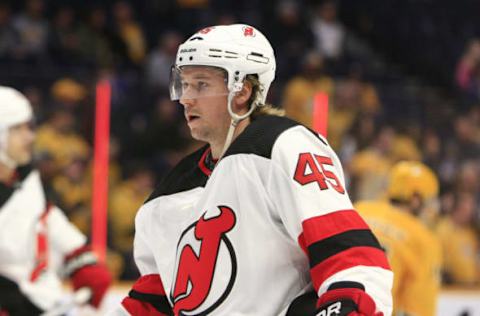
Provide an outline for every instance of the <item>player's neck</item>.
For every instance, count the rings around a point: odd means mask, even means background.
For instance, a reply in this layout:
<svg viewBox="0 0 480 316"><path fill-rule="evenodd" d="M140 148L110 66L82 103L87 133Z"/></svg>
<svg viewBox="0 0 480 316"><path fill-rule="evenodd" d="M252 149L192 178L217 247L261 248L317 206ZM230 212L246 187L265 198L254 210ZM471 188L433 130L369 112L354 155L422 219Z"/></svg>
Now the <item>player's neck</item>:
<svg viewBox="0 0 480 316"><path fill-rule="evenodd" d="M0 162L0 182L4 183L8 183L11 179L15 171L15 170L8 167L4 164Z"/></svg>
<svg viewBox="0 0 480 316"><path fill-rule="evenodd" d="M214 160L219 159L219 158L222 153L226 138L226 134L222 136L221 141L208 143L210 144L212 157ZM235 129L233 137L232 142L241 134L250 123L250 118L246 118L238 123L237 127Z"/></svg>

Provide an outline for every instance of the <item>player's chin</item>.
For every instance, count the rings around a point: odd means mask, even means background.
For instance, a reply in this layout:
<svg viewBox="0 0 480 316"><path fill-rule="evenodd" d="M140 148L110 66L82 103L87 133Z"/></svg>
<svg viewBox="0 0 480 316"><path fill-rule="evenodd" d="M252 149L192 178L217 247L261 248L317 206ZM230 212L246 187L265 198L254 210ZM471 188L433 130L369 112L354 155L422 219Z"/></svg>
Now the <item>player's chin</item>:
<svg viewBox="0 0 480 316"><path fill-rule="evenodd" d="M190 133L193 139L201 141L202 139L202 133L200 133L199 129L195 127L193 127L189 125Z"/></svg>
<svg viewBox="0 0 480 316"><path fill-rule="evenodd" d="M194 128L190 127L190 131L192 138L198 141L204 142L208 142L207 132L206 134L205 131L199 128L195 127Z"/></svg>

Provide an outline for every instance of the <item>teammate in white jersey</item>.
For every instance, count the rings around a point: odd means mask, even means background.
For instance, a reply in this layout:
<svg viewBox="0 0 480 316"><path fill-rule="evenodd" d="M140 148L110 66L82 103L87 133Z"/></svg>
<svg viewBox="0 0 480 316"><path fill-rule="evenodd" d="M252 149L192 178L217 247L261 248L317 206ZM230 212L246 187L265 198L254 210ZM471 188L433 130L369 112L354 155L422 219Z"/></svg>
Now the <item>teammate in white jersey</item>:
<svg viewBox="0 0 480 316"><path fill-rule="evenodd" d="M141 276L123 302L111 315L369 315L390 315L392 308L391 288L392 274L383 251L368 227L353 208L345 188L343 173L339 160L325 139L298 123L271 113L276 111L265 104L267 92L275 74L275 59L272 47L264 35L250 25L209 26L196 33L180 46L172 72L170 93L173 100L179 100L182 105L192 136L209 144L181 161L161 183L137 214L134 254Z"/></svg>
<svg viewBox="0 0 480 316"><path fill-rule="evenodd" d="M19 92L9 87L0 86L0 316L34 316L53 309L62 303L64 295L60 276L70 277L75 289L86 287L90 289L92 294L90 302L94 307L99 305L112 278L105 266L98 264L95 256L86 245L86 239L68 220L60 209L50 203L45 195L39 174L31 165L33 144L35 134L31 127L32 111L29 101Z"/></svg>

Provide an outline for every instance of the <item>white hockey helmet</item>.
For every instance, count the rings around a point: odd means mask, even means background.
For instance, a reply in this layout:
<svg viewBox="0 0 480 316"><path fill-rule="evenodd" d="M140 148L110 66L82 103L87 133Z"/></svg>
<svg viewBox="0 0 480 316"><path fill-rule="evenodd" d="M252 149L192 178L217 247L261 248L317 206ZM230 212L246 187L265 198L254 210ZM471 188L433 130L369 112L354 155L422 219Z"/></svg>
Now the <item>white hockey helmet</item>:
<svg viewBox="0 0 480 316"><path fill-rule="evenodd" d="M33 119L32 109L30 103L26 97L18 91L12 88L4 86L0 86L0 161L14 168L15 163L8 157L6 151L8 132L9 128L18 124L28 122Z"/></svg>
<svg viewBox="0 0 480 316"><path fill-rule="evenodd" d="M26 97L18 91L12 88L4 86L0 86L0 128L8 128L15 125L26 122L30 121L32 118L32 111L30 103Z"/></svg>
<svg viewBox="0 0 480 316"><path fill-rule="evenodd" d="M257 75L261 86L256 100L252 103L252 108L264 105L269 88L275 76L276 63L273 49L266 37L259 31L251 26L243 24L210 26L199 31L186 40L178 49L175 65L172 69L172 75L170 85L170 95L172 100L179 100L182 96L182 85L180 74L183 66L210 66L220 68L227 72L227 87L231 96L241 90L246 75Z"/></svg>

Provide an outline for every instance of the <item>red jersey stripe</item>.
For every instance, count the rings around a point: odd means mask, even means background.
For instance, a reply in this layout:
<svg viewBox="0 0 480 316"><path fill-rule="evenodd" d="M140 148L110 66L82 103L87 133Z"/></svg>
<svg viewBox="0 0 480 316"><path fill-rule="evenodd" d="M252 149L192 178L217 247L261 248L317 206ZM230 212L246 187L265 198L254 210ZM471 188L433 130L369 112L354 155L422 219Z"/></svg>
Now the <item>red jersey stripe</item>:
<svg viewBox="0 0 480 316"><path fill-rule="evenodd" d="M87 252L91 251L91 247L88 245L83 245L65 256L65 260L63 261L67 262L74 258L75 258L84 253Z"/></svg>
<svg viewBox="0 0 480 316"><path fill-rule="evenodd" d="M359 230L370 229L366 223L355 210L342 210L314 217L304 220L302 224L303 228L303 236L304 246L310 246L311 244L340 233L351 230Z"/></svg>
<svg viewBox="0 0 480 316"><path fill-rule="evenodd" d="M211 149L210 147L206 149L198 163L198 165L200 169L205 175L209 177L213 171L214 170L209 169L206 163L206 160L211 151ZM216 164L216 160L214 159L213 160Z"/></svg>
<svg viewBox="0 0 480 316"><path fill-rule="evenodd" d="M299 244L301 248L308 257L308 250L305 240L304 234L302 233L301 233L298 238L298 244Z"/></svg>
<svg viewBox="0 0 480 316"><path fill-rule="evenodd" d="M49 250L48 243L47 220L49 215L52 208L51 204L47 203L46 208L39 219L39 226L38 231L36 237L36 250L35 265L30 276L30 281L35 282L43 272L47 269L48 265L48 254Z"/></svg>
<svg viewBox="0 0 480 316"><path fill-rule="evenodd" d="M378 267L390 270L390 267L384 252L378 248L370 247L353 247L328 258L315 266L310 271L314 287L317 292L321 284L327 279L336 273L346 269L358 266L363 266Z"/></svg>

